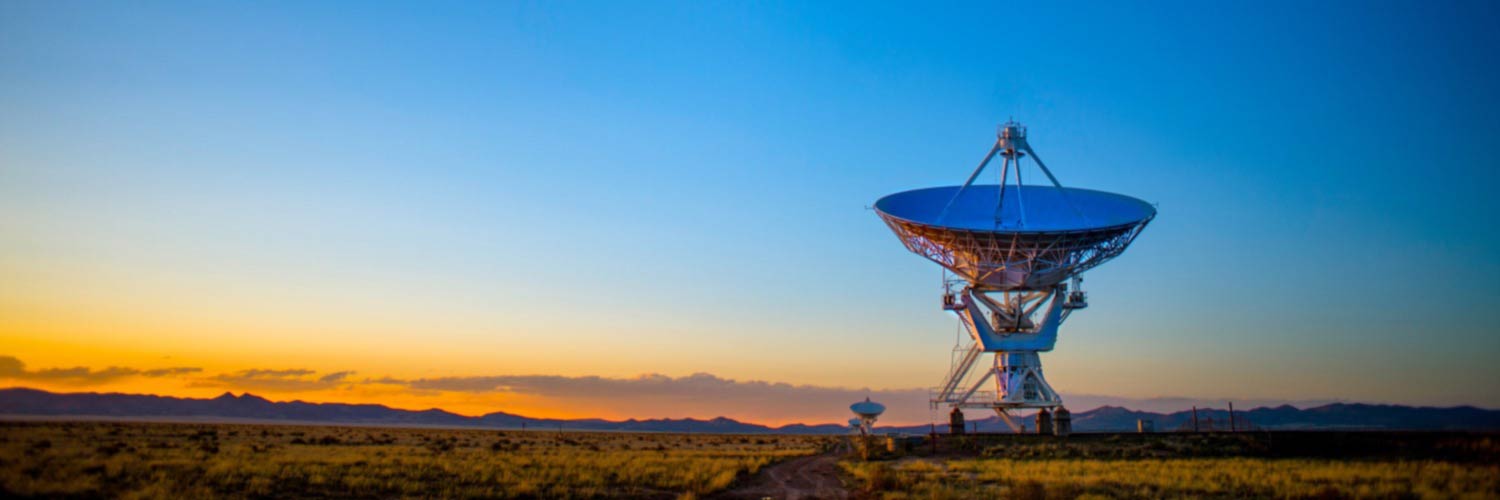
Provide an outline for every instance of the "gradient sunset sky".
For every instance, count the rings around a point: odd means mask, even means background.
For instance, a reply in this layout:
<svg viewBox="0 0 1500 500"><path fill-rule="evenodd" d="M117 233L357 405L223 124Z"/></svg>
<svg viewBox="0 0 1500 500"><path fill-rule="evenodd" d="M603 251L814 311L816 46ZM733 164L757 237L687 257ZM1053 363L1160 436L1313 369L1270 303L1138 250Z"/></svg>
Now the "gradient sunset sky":
<svg viewBox="0 0 1500 500"><path fill-rule="evenodd" d="M732 417L768 423L843 421L848 403L869 393L892 406L890 422L928 422L925 389L941 379L959 326L939 308L939 267L906 252L867 206L888 192L961 182L994 141L994 126L1012 116L1030 127L1032 143L1064 184L1126 193L1158 204L1159 216L1125 255L1086 275L1092 307L1071 317L1045 370L1073 407L1160 397L1265 402L1350 401L1500 407L1500 146L1500 9L1495 2L1144 2L911 4L804 2L122 2L0 1L0 386L204 396L247 391L268 397L563 417Z"/></svg>

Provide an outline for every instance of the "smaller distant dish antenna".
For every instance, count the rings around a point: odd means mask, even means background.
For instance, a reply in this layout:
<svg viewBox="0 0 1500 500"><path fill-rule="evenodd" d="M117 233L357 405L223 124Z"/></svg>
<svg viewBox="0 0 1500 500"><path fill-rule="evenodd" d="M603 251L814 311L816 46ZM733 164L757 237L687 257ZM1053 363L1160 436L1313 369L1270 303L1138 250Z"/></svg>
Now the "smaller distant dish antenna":
<svg viewBox="0 0 1500 500"><path fill-rule="evenodd" d="M855 403L850 406L851 411L857 415L857 418L850 421L851 425L856 424L857 420L857 428L861 434L867 435L871 433L875 421L885 410L885 406L879 403L873 402L867 397L864 401Z"/></svg>
<svg viewBox="0 0 1500 500"><path fill-rule="evenodd" d="M862 420L859 418L853 418L848 421L851 431L860 431L862 428Z"/></svg>

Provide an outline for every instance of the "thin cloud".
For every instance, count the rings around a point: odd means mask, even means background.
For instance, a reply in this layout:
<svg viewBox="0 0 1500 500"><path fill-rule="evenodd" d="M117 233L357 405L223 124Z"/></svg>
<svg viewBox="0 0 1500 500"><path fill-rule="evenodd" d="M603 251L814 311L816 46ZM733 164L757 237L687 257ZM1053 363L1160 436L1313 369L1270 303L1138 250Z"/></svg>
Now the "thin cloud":
<svg viewBox="0 0 1500 500"><path fill-rule="evenodd" d="M739 381L705 373L696 373L688 376L676 377L660 374L648 374L627 378L612 378L593 376L572 377L548 375L522 375L426 378L403 380L388 377L371 382L402 385L417 390L475 393L500 393L530 396L568 406L589 405L614 415L682 416L712 417L721 415L753 420L778 421L790 418L827 422L836 420L847 405L866 397L885 402L896 411L891 416L903 421L927 421L926 389L877 390L792 384L762 381Z"/></svg>
<svg viewBox="0 0 1500 500"><path fill-rule="evenodd" d="M169 368L146 370L139 373L143 376L150 377L160 377L198 373L204 372L202 368L192 367L176 367Z"/></svg>
<svg viewBox="0 0 1500 500"><path fill-rule="evenodd" d="M322 376L316 376L317 371L308 369L249 369L236 372L215 375L196 381L191 385L197 387L223 387L243 390L283 392L300 392L333 389L347 384L346 379L354 371L343 371L330 373Z"/></svg>
<svg viewBox="0 0 1500 500"><path fill-rule="evenodd" d="M675 377L652 373L629 378L610 378L595 376L572 377L544 375L489 376L426 378L404 381L385 379L419 389L466 392L505 392L548 397L568 397L587 398L612 397L623 394L633 397L661 397L683 399L694 399L727 391L742 395L776 395L798 392L822 395L852 391L848 389L758 381L739 381L723 378L707 373L697 373L682 377Z"/></svg>
<svg viewBox="0 0 1500 500"><path fill-rule="evenodd" d="M344 381L346 378L355 373L354 371L341 371L328 374L318 378L318 382L329 383L336 383Z"/></svg>
<svg viewBox="0 0 1500 500"><path fill-rule="evenodd" d="M74 385L96 385L131 377L164 377L190 374L202 372L202 368L190 367L175 367L144 370L125 367L108 367L97 370L85 367L49 368L34 370L27 369L25 363L13 356L0 356L0 379L59 383Z"/></svg>
<svg viewBox="0 0 1500 500"><path fill-rule="evenodd" d="M238 373L246 377L281 378L298 377L315 374L317 371L306 369L249 369Z"/></svg>

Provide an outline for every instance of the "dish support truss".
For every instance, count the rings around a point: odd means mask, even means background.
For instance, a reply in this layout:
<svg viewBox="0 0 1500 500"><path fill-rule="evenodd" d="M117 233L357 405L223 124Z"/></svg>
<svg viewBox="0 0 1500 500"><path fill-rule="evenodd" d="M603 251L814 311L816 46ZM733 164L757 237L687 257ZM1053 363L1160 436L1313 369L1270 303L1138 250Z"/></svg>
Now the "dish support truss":
<svg viewBox="0 0 1500 500"><path fill-rule="evenodd" d="M1045 379L1039 353L1054 349L1059 327L1073 311L1087 306L1079 275L1121 254L1150 222L1151 217L1129 225L1071 232L981 232L932 227L888 217L886 222L909 250L930 259L959 277L964 285L960 294L944 293L944 308L954 312L970 336L970 344L959 349L944 382L932 391L930 402L933 407L992 408L1015 430L1020 430L1009 411L1062 407L1062 399ZM993 354L993 364L974 380L968 380L985 353ZM993 390L982 390L993 379Z"/></svg>
<svg viewBox="0 0 1500 500"><path fill-rule="evenodd" d="M1059 284L1045 291L988 291L966 286L956 298L952 292L944 295L944 308L955 312L969 335L970 343L957 349L954 362L941 385L932 391L930 403L935 408L944 405L959 408L993 408L1014 430L1020 430L1009 412L1015 410L1056 408L1063 404L1062 399L1045 379L1039 353L1052 350L1055 346L1059 327L1074 310L1086 307L1085 294L1076 288L1081 280L1075 278L1071 294L1067 284ZM987 353L992 355L992 364L974 379L970 376ZM994 390L983 390L992 380Z"/></svg>
<svg viewBox="0 0 1500 500"><path fill-rule="evenodd" d="M868 417L862 416L858 418L858 425L854 426L854 431L863 436L871 435L874 431L874 425L877 417L871 416Z"/></svg>

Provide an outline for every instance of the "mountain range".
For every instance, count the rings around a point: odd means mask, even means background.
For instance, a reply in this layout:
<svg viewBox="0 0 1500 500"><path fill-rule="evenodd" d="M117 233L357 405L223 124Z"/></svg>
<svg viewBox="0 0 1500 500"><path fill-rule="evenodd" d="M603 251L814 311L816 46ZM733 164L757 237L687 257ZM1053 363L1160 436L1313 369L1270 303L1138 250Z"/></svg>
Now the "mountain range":
<svg viewBox="0 0 1500 500"><path fill-rule="evenodd" d="M236 396L230 392L211 399L112 393L55 393L29 388L0 389L0 414L12 417L67 417L152 419L159 420L236 421L378 425L402 425L515 429L558 429L577 430L762 434L832 434L848 432L846 426L838 424L795 424L773 427L720 417L712 419L665 419L627 420L534 418L500 412L468 417L438 409L405 410L374 404L313 403L300 401L275 402L247 393ZM1290 430L1447 430L1500 431L1500 411L1465 406L1444 408L1339 403L1301 409L1287 405L1234 412L1236 429ZM1078 432L1136 431L1138 420L1150 420L1158 432L1192 428L1194 411L1155 413L1105 406L1072 414L1073 429ZM1231 415L1224 409L1196 409L1200 430L1227 430ZM947 424L879 427L877 431L914 433L947 432ZM994 416L970 421L980 431L1002 431L1007 429L999 418Z"/></svg>

